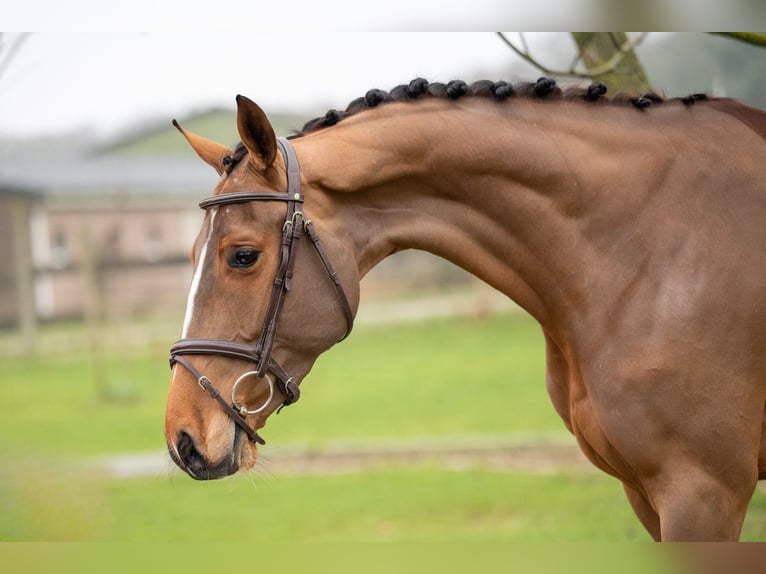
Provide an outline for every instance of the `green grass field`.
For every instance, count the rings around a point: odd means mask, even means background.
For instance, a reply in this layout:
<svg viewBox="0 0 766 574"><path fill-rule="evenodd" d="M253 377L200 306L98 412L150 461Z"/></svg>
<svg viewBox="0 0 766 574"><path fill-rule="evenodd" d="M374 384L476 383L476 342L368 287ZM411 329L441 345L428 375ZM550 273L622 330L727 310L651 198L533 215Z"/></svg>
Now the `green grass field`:
<svg viewBox="0 0 766 574"><path fill-rule="evenodd" d="M99 371L108 373L111 399L105 398L86 353L2 360L3 413L0 419L0 454L5 462L0 481L0 541L266 541L288 537L300 541L644 541L649 539L628 507L618 481L599 473L524 474L477 469L458 471L427 463L411 467L395 466L382 471L310 476L272 476L265 470L213 483L199 483L169 470L160 478L114 479L93 474L87 462L100 455L161 450L165 394L169 375L165 347L152 346L121 353L111 348ZM262 433L273 448L295 445L319 446L343 441L393 444L426 438L432 441L522 433L552 435L566 433L545 392L542 338L537 325L524 315L510 314L491 317L441 320L390 327L361 326L351 338L324 355L302 387L302 400L271 419ZM753 501L744 534L745 539L766 539L766 497L759 491Z"/></svg>
<svg viewBox="0 0 766 574"><path fill-rule="evenodd" d="M545 394L542 338L535 323L526 317L509 315L482 319L455 319L392 327L360 327L351 338L322 355L303 385L301 402L270 418L264 433L271 443L315 444L342 439L392 438L526 431L565 431ZM94 376L94 368L85 352L45 357L3 359L3 403L13 416L0 418L0 435L5 436L4 447L49 452L59 455L92 454L165 448L162 433L165 400L170 371L167 362L168 345L130 351L126 357L113 349L106 349L108 383L117 400L104 399Z"/></svg>

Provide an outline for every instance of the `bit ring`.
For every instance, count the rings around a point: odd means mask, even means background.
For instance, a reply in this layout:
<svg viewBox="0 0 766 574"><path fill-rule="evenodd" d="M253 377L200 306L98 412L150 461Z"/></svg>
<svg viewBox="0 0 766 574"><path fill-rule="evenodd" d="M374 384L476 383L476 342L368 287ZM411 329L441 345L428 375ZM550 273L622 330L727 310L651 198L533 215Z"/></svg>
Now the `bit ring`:
<svg viewBox="0 0 766 574"><path fill-rule="evenodd" d="M262 377L258 377L257 372L255 371L248 371L240 376L235 382L232 388L231 395L232 404L241 416L256 414L262 411L267 407L274 395L274 383L271 377L267 374ZM259 407L255 409L247 409L247 407L237 402L235 398L236 389L241 382L251 376L253 376L265 379L269 387L269 393L264 403Z"/></svg>

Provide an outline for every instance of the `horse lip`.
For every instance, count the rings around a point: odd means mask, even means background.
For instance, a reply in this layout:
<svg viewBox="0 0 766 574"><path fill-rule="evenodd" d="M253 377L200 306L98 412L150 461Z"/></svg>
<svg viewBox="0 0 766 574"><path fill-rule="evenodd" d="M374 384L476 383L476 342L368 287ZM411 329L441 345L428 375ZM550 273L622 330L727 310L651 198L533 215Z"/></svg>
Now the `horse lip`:
<svg viewBox="0 0 766 574"><path fill-rule="evenodd" d="M219 463L202 471L195 471L183 462L176 449L171 443L168 443L168 450L170 457L177 466L193 479L202 481L220 479L234 474L239 470L240 466L241 453L243 432L235 424L235 433L230 456L226 457Z"/></svg>
<svg viewBox="0 0 766 574"><path fill-rule="evenodd" d="M204 472L198 474L188 467L183 469L191 478L202 481L209 480L214 480L224 478L237 472L239 468L238 463L234 460L235 456L222 461L218 464L212 467L207 468Z"/></svg>
<svg viewBox="0 0 766 574"><path fill-rule="evenodd" d="M235 433L230 456L226 457L218 464L207 469L201 475L197 475L189 468L184 469L189 475L196 480L214 480L223 478L235 474L239 469L239 464L243 432L235 424Z"/></svg>
<svg viewBox="0 0 766 574"><path fill-rule="evenodd" d="M188 469L181 459L176 449L174 444L167 440L167 447L168 453L172 461L182 470L188 473Z"/></svg>

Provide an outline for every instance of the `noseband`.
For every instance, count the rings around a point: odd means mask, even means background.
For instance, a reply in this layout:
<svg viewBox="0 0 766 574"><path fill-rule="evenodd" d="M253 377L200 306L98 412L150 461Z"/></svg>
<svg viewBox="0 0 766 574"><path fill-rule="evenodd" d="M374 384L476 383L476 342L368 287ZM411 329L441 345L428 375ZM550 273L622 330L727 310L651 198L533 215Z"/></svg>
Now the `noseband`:
<svg viewBox="0 0 766 574"><path fill-rule="evenodd" d="M300 395L298 383L271 356L280 310L291 287L297 244L302 233L308 236L326 270L337 293L348 326L342 340L347 337L353 326L353 314L337 274L325 252L310 219L306 219L301 209L304 198L301 188L298 160L292 145L285 138L278 138L277 143L284 158L287 175L287 192L237 192L212 196L200 202L200 207L206 210L212 207L256 201L281 201L287 204L286 216L282 229L282 237L279 262L267 311L263 324L259 341L256 345L216 339L181 339L172 346L170 352L170 365L181 364L197 378L199 385L213 397L251 440L261 444L266 443L246 421L246 415L259 413L266 408L274 394L273 380L285 398L279 409L296 402ZM223 398L208 378L197 370L185 355L215 355L244 360L255 364L255 369L244 373L234 383L231 394L231 404ZM238 385L251 377L265 379L269 386L269 394L265 403L258 408L250 410L236 401L235 394Z"/></svg>

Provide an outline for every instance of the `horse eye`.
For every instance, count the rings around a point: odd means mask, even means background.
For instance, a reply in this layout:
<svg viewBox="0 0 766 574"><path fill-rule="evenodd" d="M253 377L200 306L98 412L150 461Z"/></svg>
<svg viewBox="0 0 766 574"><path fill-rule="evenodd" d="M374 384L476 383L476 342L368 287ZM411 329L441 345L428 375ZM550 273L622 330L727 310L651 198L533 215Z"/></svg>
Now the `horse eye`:
<svg viewBox="0 0 766 574"><path fill-rule="evenodd" d="M242 248L233 253L229 260L230 267L237 268L248 268L255 264L260 254L260 252L254 249L246 248Z"/></svg>

